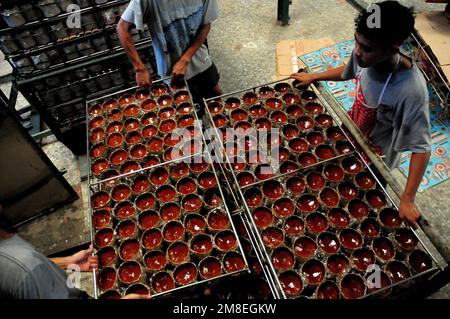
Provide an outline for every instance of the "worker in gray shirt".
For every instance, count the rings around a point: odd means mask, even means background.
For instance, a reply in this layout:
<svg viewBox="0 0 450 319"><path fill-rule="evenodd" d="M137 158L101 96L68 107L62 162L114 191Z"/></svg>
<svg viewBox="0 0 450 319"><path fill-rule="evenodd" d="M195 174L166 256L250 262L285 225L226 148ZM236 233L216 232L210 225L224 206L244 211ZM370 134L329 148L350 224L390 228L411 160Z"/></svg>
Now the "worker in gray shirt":
<svg viewBox="0 0 450 319"><path fill-rule="evenodd" d="M46 257L35 250L32 246L17 235L13 234L8 234L0 229L0 271L2 275L0 277L0 299L72 299L85 298L88 296L82 291L75 288L69 288L65 271Z"/></svg>
<svg viewBox="0 0 450 319"><path fill-rule="evenodd" d="M66 257L54 258L50 259L35 250L36 249L16 234L9 233L3 230L10 226L2 214L3 208L0 204L0 299L79 299L90 298L85 292L73 287L75 285L68 280L66 272L63 270L68 268L75 269L86 272L98 268L98 256L90 256L93 250L92 246L73 255ZM150 296L131 294L124 297L124 299L146 299Z"/></svg>
<svg viewBox="0 0 450 319"><path fill-rule="evenodd" d="M425 80L418 67L410 58L400 53L400 47L414 29L414 19L411 10L401 5L396 1L385 1L376 4L377 9L362 12L356 20L355 47L348 64L322 73L311 74L303 73L292 74L292 78L299 80L301 86L306 86L315 81L338 81L355 79L357 83L357 90L354 104L348 114L374 147L375 151L383 155L387 167L394 168L399 165L401 153L407 151L412 152L407 183L400 200L399 214L414 226L421 215L415 203L415 197L430 158L431 144L431 128L429 116L429 98Z"/></svg>
<svg viewBox="0 0 450 319"><path fill-rule="evenodd" d="M139 57L129 31L133 24L141 31L146 23L150 31L157 64L158 74L162 77L172 76L172 79L178 80L182 77L186 79L193 95L195 102L200 102L202 98L208 98L223 94L218 82L220 77L216 67L212 60L205 42L211 28L211 23L218 18L219 12L217 0L173 0L169 1L149 0L131 0L127 8L123 14L117 26L117 34L125 51L128 55L136 72L137 85L147 87L152 81L151 76Z"/></svg>

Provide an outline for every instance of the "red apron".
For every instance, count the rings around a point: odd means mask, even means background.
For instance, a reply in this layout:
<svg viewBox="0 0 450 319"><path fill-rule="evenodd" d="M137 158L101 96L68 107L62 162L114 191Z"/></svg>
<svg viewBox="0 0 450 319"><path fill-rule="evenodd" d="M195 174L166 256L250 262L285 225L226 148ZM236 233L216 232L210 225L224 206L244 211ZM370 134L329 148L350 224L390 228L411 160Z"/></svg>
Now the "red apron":
<svg viewBox="0 0 450 319"><path fill-rule="evenodd" d="M371 107L366 104L364 98L362 90L360 83L360 74L356 78L357 87L356 96L354 103L348 114L353 121L356 125L362 132L367 139L369 136L375 126L377 118L377 107Z"/></svg>
<svg viewBox="0 0 450 319"><path fill-rule="evenodd" d="M381 104L382 99L388 85L393 75L400 65L401 59L400 54L399 56L397 64L392 73L389 74L379 98L377 105L373 107L366 104L364 99L363 92L360 82L361 75L365 70L364 68L356 77L357 88L356 91L356 97L353 105L348 114L353 121L356 125L362 132L373 149L378 155L382 155L381 148L376 145L369 137L373 130L377 122L377 117L378 109Z"/></svg>

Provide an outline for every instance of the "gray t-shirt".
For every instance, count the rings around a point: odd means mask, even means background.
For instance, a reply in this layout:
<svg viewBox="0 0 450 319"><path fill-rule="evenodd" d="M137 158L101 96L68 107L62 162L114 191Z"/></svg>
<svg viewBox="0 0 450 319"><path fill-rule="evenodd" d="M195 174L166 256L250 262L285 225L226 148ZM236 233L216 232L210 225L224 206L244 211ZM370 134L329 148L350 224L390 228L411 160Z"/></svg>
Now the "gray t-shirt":
<svg viewBox="0 0 450 319"><path fill-rule="evenodd" d="M121 18L126 21L135 25L137 29L142 30L144 24L147 24L151 34L157 63L158 73L161 77L166 77L170 75L173 66L189 46L194 39L199 28L203 25L210 23L218 18L219 12L217 0L172 0L168 1L152 0L131 0L127 8ZM195 53L187 68L186 79L189 79L207 69L213 64L206 45L202 45Z"/></svg>
<svg viewBox="0 0 450 319"><path fill-rule="evenodd" d="M419 153L425 153L431 151L431 127L429 115L429 97L426 82L417 65L413 63L412 68L395 72L388 85L381 102L382 107L377 110L377 122L369 138L382 149L387 166L394 168L399 166L401 153L407 151ZM389 74L380 74L375 68L369 67L361 75L360 81L365 103L371 106L377 106L380 95ZM345 80L354 78L362 69L358 66L354 51L342 76Z"/></svg>
<svg viewBox="0 0 450 319"><path fill-rule="evenodd" d="M0 299L57 299L80 298L85 293L77 289L68 287L66 273L45 256L37 252L32 246L17 235L15 235L7 239L0 239Z"/></svg>

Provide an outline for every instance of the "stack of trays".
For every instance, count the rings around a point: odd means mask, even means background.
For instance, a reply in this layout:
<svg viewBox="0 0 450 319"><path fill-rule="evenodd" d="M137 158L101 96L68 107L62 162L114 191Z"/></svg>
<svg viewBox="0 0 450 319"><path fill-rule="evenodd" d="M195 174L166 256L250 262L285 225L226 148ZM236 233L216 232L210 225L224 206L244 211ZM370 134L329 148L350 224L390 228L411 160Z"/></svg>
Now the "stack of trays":
<svg viewBox="0 0 450 319"><path fill-rule="evenodd" d="M88 102L89 125L89 148L92 175L90 179L93 239L100 261L100 271L96 282L103 298L115 298L131 293L149 293L154 296L163 295L210 281L240 274L248 270L248 265L228 210L218 176L208 153L202 154L204 146L203 134L197 123L189 92L186 87L171 87L159 80L147 91L133 89ZM187 134L178 134L177 128L182 128Z"/></svg>
<svg viewBox="0 0 450 319"><path fill-rule="evenodd" d="M205 101L206 109L221 145L229 178L240 197L249 221L249 230L254 232L266 263L270 265L272 280L282 297L289 298L349 299L369 296L386 297L396 286L436 269L436 265L428 252L423 248L414 232L403 224L393 202L341 128L317 97L313 91L298 91L286 82L279 82L272 86L262 86L250 90Z"/></svg>

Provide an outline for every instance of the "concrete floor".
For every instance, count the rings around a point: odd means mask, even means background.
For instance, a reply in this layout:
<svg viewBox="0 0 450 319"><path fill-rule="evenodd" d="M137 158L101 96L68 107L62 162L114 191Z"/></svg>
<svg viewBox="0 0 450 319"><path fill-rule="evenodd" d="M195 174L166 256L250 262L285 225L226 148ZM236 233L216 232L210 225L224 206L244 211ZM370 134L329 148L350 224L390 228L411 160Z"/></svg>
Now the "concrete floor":
<svg viewBox="0 0 450 319"><path fill-rule="evenodd" d="M290 8L291 24L282 28L276 21L276 1L244 0L218 0L221 11L220 17L214 24L208 40L212 56L221 73L221 85L224 92L228 92L269 82L276 73L275 52L275 42L287 39L315 39L323 37L330 37L337 42L353 38L355 11L345 0L293 0ZM450 261L450 223L448 218L450 203L450 180L425 192L418 195L417 201L430 226L426 230L428 235L433 241L447 261ZM51 146L45 147L58 168L67 167L72 164L64 164L68 157L62 158L55 149L66 148L57 142ZM443 10L444 6L425 4L423 0L399 1L407 5L414 5L417 11L428 10ZM448 285L432 297L450 299L450 285ZM32 230L28 228L22 231L24 237L38 241L32 234ZM399 171L394 171L395 175L403 184L406 180ZM89 276L85 276L83 288L89 287ZM86 214L79 216L79 222L86 223ZM8 87L8 84L0 81L0 85ZM82 198L87 199L85 191ZM79 207L83 207L83 203L78 203Z"/></svg>
<svg viewBox="0 0 450 319"><path fill-rule="evenodd" d="M212 30L208 39L212 56L222 76L221 83L224 93L253 86L271 81L276 72L275 42L290 39L316 39L324 37L330 37L336 42L352 39L354 34L354 21L357 11L344 0L293 0L290 9L291 24L282 28L276 21L277 1L243 0L218 0L220 7L220 18L213 23ZM425 10L443 10L444 5L434 4L425 4L423 0L398 1L409 7L413 6L417 12ZM369 3L381 1L365 1Z"/></svg>

